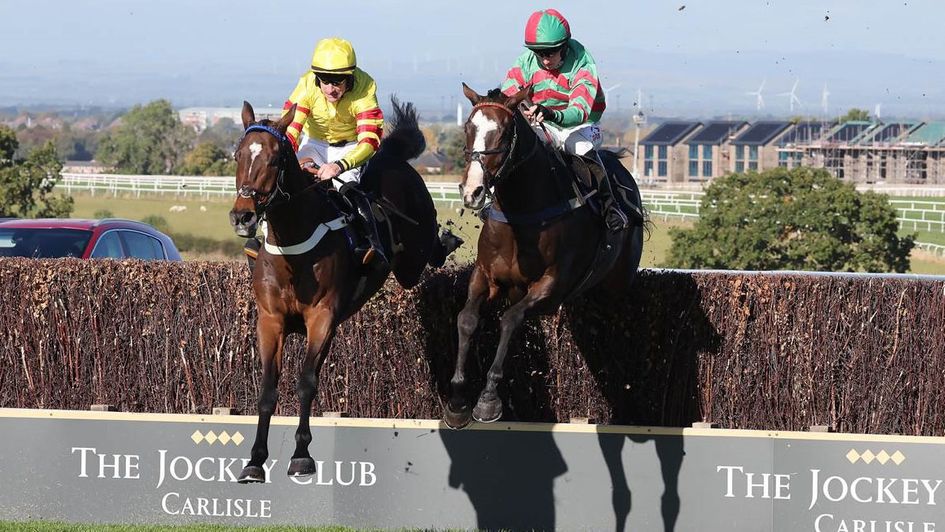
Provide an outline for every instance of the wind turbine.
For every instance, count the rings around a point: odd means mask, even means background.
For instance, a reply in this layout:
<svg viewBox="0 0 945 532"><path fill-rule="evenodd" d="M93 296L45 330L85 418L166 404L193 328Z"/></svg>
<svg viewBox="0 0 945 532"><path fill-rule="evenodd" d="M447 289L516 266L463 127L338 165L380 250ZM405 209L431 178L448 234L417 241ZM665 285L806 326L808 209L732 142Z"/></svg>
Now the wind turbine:
<svg viewBox="0 0 945 532"><path fill-rule="evenodd" d="M827 116L829 115L829 97L830 93L827 87L826 82L823 88L821 100L821 105L824 115Z"/></svg>
<svg viewBox="0 0 945 532"><path fill-rule="evenodd" d="M767 80L763 80L757 91L748 92L745 94L752 96L756 96L756 110L761 111L765 106L762 93Z"/></svg>
<svg viewBox="0 0 945 532"><path fill-rule="evenodd" d="M795 110L795 103L799 106L801 105L801 102L795 93L799 83L799 79L796 79L790 92L780 93L779 92L778 96L789 96L789 107L792 114Z"/></svg>

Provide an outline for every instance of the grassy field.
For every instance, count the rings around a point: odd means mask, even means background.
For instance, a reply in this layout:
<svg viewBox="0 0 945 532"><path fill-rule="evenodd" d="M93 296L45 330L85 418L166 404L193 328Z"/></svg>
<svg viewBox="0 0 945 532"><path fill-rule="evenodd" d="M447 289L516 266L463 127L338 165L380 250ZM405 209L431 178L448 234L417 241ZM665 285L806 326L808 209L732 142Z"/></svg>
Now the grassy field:
<svg viewBox="0 0 945 532"><path fill-rule="evenodd" d="M103 210L109 210L114 216L139 220L154 215L164 217L173 233L188 233L220 240L243 241L234 235L228 221L228 212L232 205L230 198L204 200L189 198L155 197L129 198L94 196L82 194L73 196L75 200L74 217L95 217L96 213ZM460 208L438 205L439 222L465 239L466 243L457 252L453 260L462 263L474 260L481 222L471 211ZM663 263L671 243L668 232L671 227L689 227L689 222L654 219L654 227L644 245L644 254L641 263L642 267L660 267ZM939 275L945 275L945 260L923 252L913 252L911 272L915 273ZM919 231L917 240L945 245L945 233ZM242 260L242 257L231 257L199 255L184 253L187 260ZM185 206L184 210L169 211L172 206ZM905 230L902 234L912 233Z"/></svg>

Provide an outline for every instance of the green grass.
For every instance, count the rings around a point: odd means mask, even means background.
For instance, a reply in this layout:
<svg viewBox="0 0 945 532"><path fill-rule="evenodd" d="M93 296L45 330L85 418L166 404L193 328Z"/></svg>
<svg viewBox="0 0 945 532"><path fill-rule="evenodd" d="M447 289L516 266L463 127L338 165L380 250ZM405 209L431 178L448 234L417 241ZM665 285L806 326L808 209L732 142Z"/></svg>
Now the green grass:
<svg viewBox="0 0 945 532"><path fill-rule="evenodd" d="M234 235L228 221L228 213L232 204L229 198L212 199L208 200L154 196L138 198L105 197L100 195L79 194L73 196L75 200L74 217L94 217L96 212L107 209L117 217L140 220L150 215L159 215L167 221L172 233L189 233L219 240L242 240ZM470 210L438 203L437 208L440 224L450 228L465 240L465 244L455 253L453 260L460 263L468 263L475 259L476 244L482 223ZM652 231L645 242L641 266L649 268L660 267L664 262L671 244L669 229L675 227L691 227L691 222L684 221L664 220L654 216ZM924 274L945 275L945 261L925 254L913 256L911 272ZM920 231L916 240L945 245L945 233ZM188 207L182 212L170 212L170 206L181 205ZM207 259L207 256L185 254L185 259ZM242 260L241 257L208 257L215 259ZM902 235L912 232L903 230Z"/></svg>
<svg viewBox="0 0 945 532"><path fill-rule="evenodd" d="M78 218L94 218L97 211L108 210L116 217L140 220L150 215L162 216L168 223L172 233L190 233L196 236L202 236L218 240L228 240L237 239L229 223L228 214L232 206L232 198L222 198L206 200L187 197L176 198L169 196L153 196L137 198L108 197L101 195L77 194L73 196L75 203L75 208L72 216ZM170 212L170 208L176 205L187 206L186 210L179 212Z"/></svg>

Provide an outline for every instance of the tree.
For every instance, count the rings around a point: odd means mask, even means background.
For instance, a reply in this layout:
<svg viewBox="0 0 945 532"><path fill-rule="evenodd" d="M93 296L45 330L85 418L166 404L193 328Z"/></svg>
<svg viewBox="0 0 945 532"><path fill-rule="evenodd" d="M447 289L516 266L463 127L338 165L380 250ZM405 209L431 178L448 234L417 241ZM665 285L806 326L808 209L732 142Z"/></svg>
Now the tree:
<svg viewBox="0 0 945 532"><path fill-rule="evenodd" d="M202 142L185 155L182 165L178 169L178 173L182 175L199 175L218 176L235 175L236 169L236 164L230 154L211 142Z"/></svg>
<svg viewBox="0 0 945 532"><path fill-rule="evenodd" d="M842 123L850 121L870 121L870 115L869 111L857 108L851 108L844 116L840 118L840 122Z"/></svg>
<svg viewBox="0 0 945 532"><path fill-rule="evenodd" d="M0 167L6 164L12 163L15 154L19 146L18 140L15 132L7 126L0 124Z"/></svg>
<svg viewBox="0 0 945 532"><path fill-rule="evenodd" d="M673 241L667 263L672 267L713 269L851 271L884 272L905 272L909 267L909 255L914 245L914 236L898 237L895 209L888 204L886 196L870 192L858 193L852 184L843 183L822 169L798 168L790 170L779 168L760 173L731 174L717 179L707 188L700 210L700 217L692 229L670 230Z"/></svg>
<svg viewBox="0 0 945 532"><path fill-rule="evenodd" d="M466 146L465 132L462 128L454 127L441 132L441 139L437 143L441 151L447 158L448 166L447 171L452 172L461 171L466 167L465 155L464 151Z"/></svg>
<svg viewBox="0 0 945 532"><path fill-rule="evenodd" d="M171 174L178 165L183 153L187 152L192 144L194 133L181 124L170 103L165 100L157 100L144 106L136 106L122 117L119 125L107 133L100 143L95 157L102 163L113 166L118 173L144 174Z"/></svg>
<svg viewBox="0 0 945 532"><path fill-rule="evenodd" d="M0 125L0 217L8 216L25 218L38 217L64 217L69 215L73 208L73 198L62 195L53 195L52 190L61 178L60 173L62 165L53 142L48 142L43 146L30 152L25 160L14 159L14 155L19 145L15 135L9 128Z"/></svg>

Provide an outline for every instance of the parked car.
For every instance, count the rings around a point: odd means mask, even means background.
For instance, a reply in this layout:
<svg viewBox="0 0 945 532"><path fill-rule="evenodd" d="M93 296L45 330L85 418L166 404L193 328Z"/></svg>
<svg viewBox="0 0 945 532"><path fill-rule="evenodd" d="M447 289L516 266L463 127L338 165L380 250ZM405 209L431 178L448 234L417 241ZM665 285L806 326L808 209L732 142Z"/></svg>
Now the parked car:
<svg viewBox="0 0 945 532"><path fill-rule="evenodd" d="M0 218L0 257L60 258L64 257L91 258L134 258L148 260L181 260L180 254L173 242L168 236L145 223L124 219L20 219Z"/></svg>

